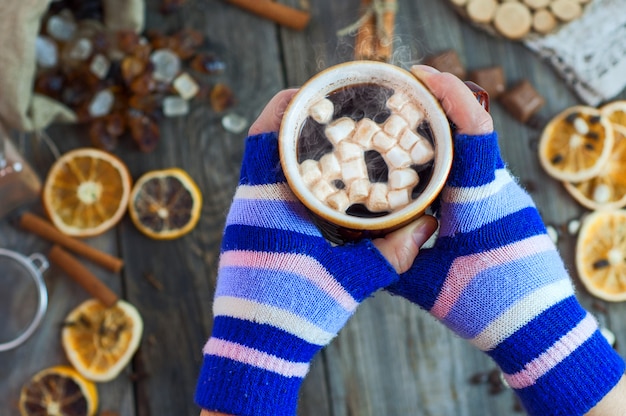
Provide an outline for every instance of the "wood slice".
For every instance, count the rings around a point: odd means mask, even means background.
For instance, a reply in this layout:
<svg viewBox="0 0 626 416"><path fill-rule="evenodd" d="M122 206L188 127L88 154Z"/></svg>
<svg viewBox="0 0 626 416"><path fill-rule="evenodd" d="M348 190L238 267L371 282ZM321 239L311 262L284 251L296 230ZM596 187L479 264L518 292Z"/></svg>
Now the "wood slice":
<svg viewBox="0 0 626 416"><path fill-rule="evenodd" d="M552 0L524 0L524 3L529 7L534 10L541 9L548 7Z"/></svg>
<svg viewBox="0 0 626 416"><path fill-rule="evenodd" d="M558 19L567 22L574 20L582 15L583 9L579 2L576 0L554 0L550 5L550 9Z"/></svg>
<svg viewBox="0 0 626 416"><path fill-rule="evenodd" d="M532 15L530 9L522 3L514 2L508 2L502 4L497 8L494 19L494 25L496 29L500 33L507 38L516 40L522 38L528 34L532 27Z"/></svg>
<svg viewBox="0 0 626 416"><path fill-rule="evenodd" d="M495 0L470 0L467 6L467 12L470 18L474 21L478 23L487 23L491 22L494 17L498 4Z"/></svg>
<svg viewBox="0 0 626 416"><path fill-rule="evenodd" d="M537 32L543 34L547 34L554 30L557 26L558 22L554 15L550 11L546 9L536 10L533 16L533 29Z"/></svg>

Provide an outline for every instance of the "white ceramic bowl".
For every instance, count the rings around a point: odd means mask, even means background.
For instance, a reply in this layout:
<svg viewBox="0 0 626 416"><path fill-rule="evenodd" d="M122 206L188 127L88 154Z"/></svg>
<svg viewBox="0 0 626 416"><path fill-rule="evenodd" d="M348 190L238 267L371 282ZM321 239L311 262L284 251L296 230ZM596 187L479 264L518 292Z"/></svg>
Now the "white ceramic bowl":
<svg viewBox="0 0 626 416"><path fill-rule="evenodd" d="M315 216L325 232L337 242L349 240L365 236L379 236L399 228L421 216L432 203L443 187L448 175L452 161L452 140L449 122L439 102L421 82L409 72L396 66L380 62L366 61L354 61L333 66L315 75L301 87L288 106L282 121L279 133L279 148L282 166L289 185L297 197ZM381 217L365 218L350 215L333 209L315 197L300 176L298 158L298 141L303 126L309 116L309 108L320 100L345 87L374 84L402 92L412 98L419 105L430 125L433 136L435 154L431 178L421 193L406 206Z"/></svg>

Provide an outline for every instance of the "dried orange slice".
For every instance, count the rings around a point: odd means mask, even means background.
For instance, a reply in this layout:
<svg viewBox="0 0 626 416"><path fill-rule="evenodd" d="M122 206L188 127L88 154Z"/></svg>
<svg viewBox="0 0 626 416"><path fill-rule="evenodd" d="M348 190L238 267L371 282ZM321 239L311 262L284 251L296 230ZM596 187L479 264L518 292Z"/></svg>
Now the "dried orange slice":
<svg viewBox="0 0 626 416"><path fill-rule="evenodd" d="M19 408L22 416L45 416L49 415L62 416L95 416L98 405L98 396L95 384L81 376L76 370L67 366L55 366L41 371L33 376L21 389L19 401Z"/></svg>
<svg viewBox="0 0 626 416"><path fill-rule="evenodd" d="M109 153L93 148L80 148L64 154L52 165L45 182L42 198L44 207L54 225L62 232L68 235L82 237L93 236L103 233L116 225L125 213L131 188L131 177L127 167L121 160Z"/></svg>
<svg viewBox="0 0 626 416"><path fill-rule="evenodd" d="M95 299L89 299L78 306L67 316L62 333L62 345L69 360L80 374L90 380L101 382L112 380L119 374L128 363L137 349L143 332L143 322L137 310L127 302L120 300L112 307L108 308Z"/></svg>
<svg viewBox="0 0 626 416"><path fill-rule="evenodd" d="M601 210L619 209L626 206L626 127L614 125L613 131L614 135L614 142L611 155L598 175L588 180L575 183L564 182L565 189L582 205L592 210Z"/></svg>
<svg viewBox="0 0 626 416"><path fill-rule="evenodd" d="M603 106L600 110L603 115L608 118L611 123L621 126L626 127L626 100L622 100L620 101L615 101L607 104Z"/></svg>
<svg viewBox="0 0 626 416"><path fill-rule="evenodd" d="M542 133L539 146L539 156L541 164L547 173L561 181L577 182L589 179L597 175L609 158L614 139L611 124L597 109L584 106L575 106L567 109L552 119Z"/></svg>
<svg viewBox="0 0 626 416"><path fill-rule="evenodd" d="M163 240L177 238L191 231L199 220L202 204L202 195L197 185L193 180L184 170L176 168L151 171L139 178L132 190L129 205L129 210L132 221L141 232L154 239Z"/></svg>
<svg viewBox="0 0 626 416"><path fill-rule="evenodd" d="M596 211L588 215L583 222L578 237L576 249L576 265L579 277L589 292L596 297L609 301L626 301L626 210L615 210L613 211Z"/></svg>

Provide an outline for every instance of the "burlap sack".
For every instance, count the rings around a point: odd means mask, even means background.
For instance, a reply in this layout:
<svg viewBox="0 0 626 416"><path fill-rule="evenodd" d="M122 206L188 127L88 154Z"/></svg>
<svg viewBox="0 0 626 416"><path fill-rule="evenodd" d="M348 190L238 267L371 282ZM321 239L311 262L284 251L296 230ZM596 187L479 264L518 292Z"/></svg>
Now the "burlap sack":
<svg viewBox="0 0 626 416"><path fill-rule="evenodd" d="M0 52L0 121L9 127L23 131L34 131L43 129L53 122L75 122L77 117L69 108L58 102L41 95L33 93L33 84L36 72L35 53L35 39L40 30L41 19L48 8L49 0L11 0L9 1L0 1L0 39L4 40ZM104 20L105 25L112 30L131 29L139 32L143 30L145 14L144 0L103 0Z"/></svg>

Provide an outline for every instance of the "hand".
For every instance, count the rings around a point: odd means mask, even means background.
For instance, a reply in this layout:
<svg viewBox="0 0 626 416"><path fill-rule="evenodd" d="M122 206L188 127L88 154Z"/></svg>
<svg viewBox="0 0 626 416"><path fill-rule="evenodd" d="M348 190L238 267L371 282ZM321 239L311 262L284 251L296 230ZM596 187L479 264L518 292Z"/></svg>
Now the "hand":
<svg viewBox="0 0 626 416"><path fill-rule="evenodd" d="M527 411L533 415L576 415L586 413L616 385L624 372L624 363L600 334L595 320L576 300L570 278L530 196L512 178L500 156L497 140L489 115L475 101L469 90L455 77L416 66L413 71L441 101L450 118L458 128L454 141L455 154L450 175L441 195L440 231L433 248L422 250L412 267L389 290L421 306L453 331L492 357L502 370L508 383L517 393Z"/></svg>
<svg viewBox="0 0 626 416"><path fill-rule="evenodd" d="M211 337L204 348L204 360L196 392L196 401L202 408L229 414L295 415L298 391L313 355L334 337L354 312L359 303L379 289L393 283L411 265L420 247L436 229L436 220L426 217L382 239L368 240L336 247L330 245L311 221L308 213L289 188L280 166L276 134L284 109L296 91L287 89L274 97L251 128L242 164L240 183L227 218L223 239L214 304L214 324Z"/></svg>

